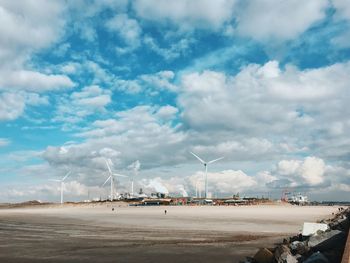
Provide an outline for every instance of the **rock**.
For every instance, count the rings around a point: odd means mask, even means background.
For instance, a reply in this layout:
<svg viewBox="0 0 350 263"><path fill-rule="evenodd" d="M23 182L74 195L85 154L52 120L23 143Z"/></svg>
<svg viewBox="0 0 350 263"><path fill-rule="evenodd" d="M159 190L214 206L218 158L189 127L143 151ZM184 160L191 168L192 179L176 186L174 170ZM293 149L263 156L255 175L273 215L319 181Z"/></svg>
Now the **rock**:
<svg viewBox="0 0 350 263"><path fill-rule="evenodd" d="M271 263L273 260L273 253L269 250L266 248L261 248L254 256L254 260L258 263Z"/></svg>
<svg viewBox="0 0 350 263"><path fill-rule="evenodd" d="M294 254L298 254L302 255L308 252L309 250L309 249L304 242L297 241L293 241L295 242L292 242L289 246L293 253Z"/></svg>
<svg viewBox="0 0 350 263"><path fill-rule="evenodd" d="M308 246L314 250L324 251L327 250L334 248L345 242L345 240L346 236L344 232L337 230L332 230L323 233L319 235L315 235L310 237L308 242Z"/></svg>
<svg viewBox="0 0 350 263"><path fill-rule="evenodd" d="M278 263L296 263L298 262L296 258L292 255L290 250L288 246L284 245L281 245L277 247L274 254L275 261Z"/></svg>
<svg viewBox="0 0 350 263"><path fill-rule="evenodd" d="M282 261L284 263L298 263L298 261L295 257L290 254L288 256L287 254L286 260Z"/></svg>
<svg viewBox="0 0 350 263"><path fill-rule="evenodd" d="M319 251L314 253L305 261L303 262L305 263L330 263L328 259L320 252Z"/></svg>

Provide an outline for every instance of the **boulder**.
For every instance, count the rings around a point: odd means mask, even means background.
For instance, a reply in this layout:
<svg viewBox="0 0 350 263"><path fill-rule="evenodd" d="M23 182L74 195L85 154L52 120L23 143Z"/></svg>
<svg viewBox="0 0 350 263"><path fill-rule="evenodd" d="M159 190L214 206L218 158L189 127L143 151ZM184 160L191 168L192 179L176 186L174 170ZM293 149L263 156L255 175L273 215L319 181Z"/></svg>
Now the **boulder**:
<svg viewBox="0 0 350 263"><path fill-rule="evenodd" d="M269 250L266 248L261 248L254 256L254 260L258 263L271 263L273 260L273 253Z"/></svg>
<svg viewBox="0 0 350 263"><path fill-rule="evenodd" d="M328 259L320 252L316 252L314 253L305 261L303 262L306 263L330 263Z"/></svg>
<svg viewBox="0 0 350 263"><path fill-rule="evenodd" d="M346 238L346 234L344 232L337 230L332 230L323 233L319 235L315 235L310 237L307 245L315 251L316 250L322 251L329 250L338 246L344 243Z"/></svg>
<svg viewBox="0 0 350 263"><path fill-rule="evenodd" d="M274 254L275 261L278 263L296 263L298 262L296 258L292 255L290 250L288 246L284 245L281 245L277 247Z"/></svg>
<svg viewBox="0 0 350 263"><path fill-rule="evenodd" d="M306 244L307 243L299 241L296 241L292 242L289 246L293 254L298 254L302 255L308 252L309 250L309 249Z"/></svg>

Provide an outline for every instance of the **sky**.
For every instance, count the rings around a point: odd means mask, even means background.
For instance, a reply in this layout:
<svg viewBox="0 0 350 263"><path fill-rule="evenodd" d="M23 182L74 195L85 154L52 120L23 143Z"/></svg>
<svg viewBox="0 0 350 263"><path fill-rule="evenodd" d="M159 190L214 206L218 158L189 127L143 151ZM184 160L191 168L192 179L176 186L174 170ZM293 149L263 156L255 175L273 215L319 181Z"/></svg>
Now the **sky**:
<svg viewBox="0 0 350 263"><path fill-rule="evenodd" d="M18 202L28 200L59 201L59 184L49 180L62 178L68 171L73 171L64 184L65 200L82 200L95 197L107 197L109 189L101 186L108 176L105 160L110 158L113 171L130 176L117 179L117 193L130 191L131 179L135 177L135 189L141 188L147 193L159 191L179 196L194 195L197 188L204 192L204 167L191 155L190 150L207 161L224 156L222 160L209 165L208 181L210 196L268 196L279 199L283 190L305 193L312 200L350 201L350 75L350 2L346 0L248 0L179 0L175 1L159 0L95 0L56 1L32 0L13 1L0 0L0 202Z"/></svg>

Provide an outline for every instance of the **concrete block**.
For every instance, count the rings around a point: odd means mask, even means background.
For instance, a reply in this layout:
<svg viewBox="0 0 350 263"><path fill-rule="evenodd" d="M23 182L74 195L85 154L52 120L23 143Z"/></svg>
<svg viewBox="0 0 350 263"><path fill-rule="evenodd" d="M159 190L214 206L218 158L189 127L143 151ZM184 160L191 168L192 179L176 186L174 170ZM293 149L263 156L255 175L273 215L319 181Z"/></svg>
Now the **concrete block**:
<svg viewBox="0 0 350 263"><path fill-rule="evenodd" d="M325 250L329 250L334 248L339 247L339 245L345 242L345 240L346 236L344 232L337 230L332 230L323 233L319 235L315 235L310 237L308 242L308 246L314 250L325 251Z"/></svg>
<svg viewBox="0 0 350 263"><path fill-rule="evenodd" d="M314 253L305 261L303 262L306 263L330 263L328 259L320 252L316 252Z"/></svg>
<svg viewBox="0 0 350 263"><path fill-rule="evenodd" d="M310 236L314 234L319 230L324 231L328 230L328 226L327 224L319 223L311 223L305 222L303 226L302 235L305 236Z"/></svg>

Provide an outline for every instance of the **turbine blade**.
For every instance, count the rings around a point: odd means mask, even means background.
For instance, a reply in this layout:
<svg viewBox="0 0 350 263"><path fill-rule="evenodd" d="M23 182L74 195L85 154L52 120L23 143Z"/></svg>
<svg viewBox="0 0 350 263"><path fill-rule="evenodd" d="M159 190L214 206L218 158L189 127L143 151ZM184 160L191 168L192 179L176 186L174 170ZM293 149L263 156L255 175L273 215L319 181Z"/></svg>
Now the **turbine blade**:
<svg viewBox="0 0 350 263"><path fill-rule="evenodd" d="M107 166L109 173L112 174L112 171L109 164L107 160L105 158L105 162Z"/></svg>
<svg viewBox="0 0 350 263"><path fill-rule="evenodd" d="M119 177L128 177L128 176L120 174L115 173L112 175Z"/></svg>
<svg viewBox="0 0 350 263"><path fill-rule="evenodd" d="M224 158L225 157L220 157L220 158L213 160L209 161L208 164L210 164L220 160Z"/></svg>
<svg viewBox="0 0 350 263"><path fill-rule="evenodd" d="M198 156L192 152L189 152L194 156L203 164L207 163Z"/></svg>
<svg viewBox="0 0 350 263"><path fill-rule="evenodd" d="M49 181L61 182L61 180L55 179L49 179Z"/></svg>
<svg viewBox="0 0 350 263"><path fill-rule="evenodd" d="M103 187L109 180L110 178L111 180L111 176L109 176L102 186Z"/></svg>
<svg viewBox="0 0 350 263"><path fill-rule="evenodd" d="M62 182L63 181L70 175L71 171L70 171L62 178Z"/></svg>

